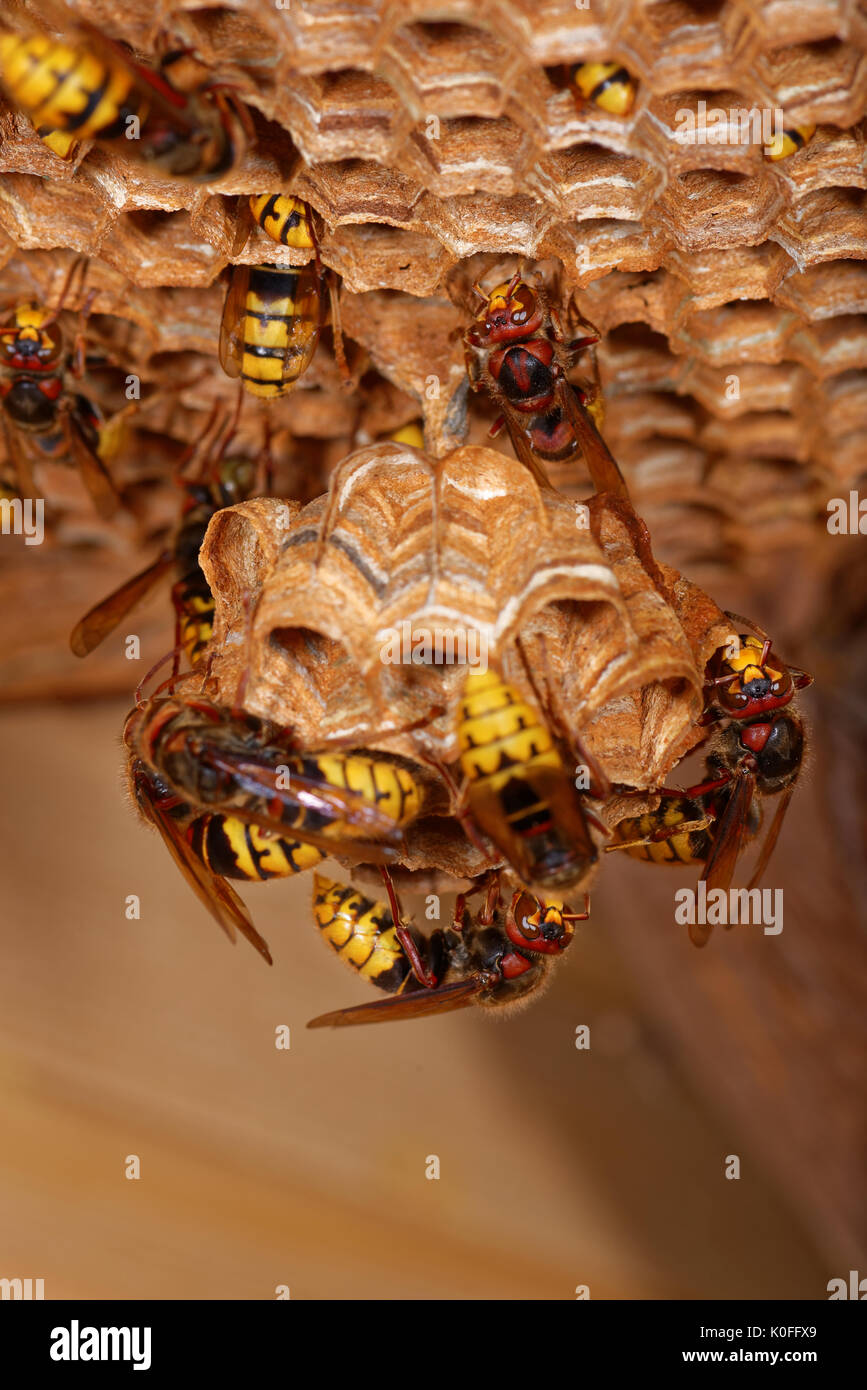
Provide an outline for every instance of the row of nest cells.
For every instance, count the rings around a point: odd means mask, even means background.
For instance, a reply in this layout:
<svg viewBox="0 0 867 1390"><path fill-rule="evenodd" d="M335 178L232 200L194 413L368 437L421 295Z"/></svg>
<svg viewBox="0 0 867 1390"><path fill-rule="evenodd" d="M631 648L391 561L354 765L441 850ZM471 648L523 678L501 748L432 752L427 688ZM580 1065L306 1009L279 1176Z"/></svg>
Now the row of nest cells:
<svg viewBox="0 0 867 1390"><path fill-rule="evenodd" d="M208 182L219 178L238 165L253 134L249 113L237 96L186 49L166 54L156 69L133 63L125 51L88 28L77 41L56 41L43 34L0 34L0 79L11 101L28 116L40 137L61 159L75 160L80 141L93 140L133 156L161 177ZM590 102L615 117L629 117L635 102L637 84L626 68L616 62L585 62L562 67L562 81L571 91L579 108ZM773 162L791 156L809 140L816 127L794 125L784 129L776 125L764 150ZM263 226L279 242L284 223L270 218Z"/></svg>
<svg viewBox="0 0 867 1390"><path fill-rule="evenodd" d="M202 180L222 173L231 163L237 134L243 138L243 122L212 83L205 92L201 68L186 52L168 55L159 71L140 70L112 49L96 57L90 47L55 43L44 36L7 36L0 44L4 83L46 141L60 142L66 158L74 153L69 142L86 137L121 142L132 121L141 138L127 144L166 173ZM293 388L313 357L322 325L324 291L329 290L336 359L345 377L349 377L340 334L336 276L321 264L312 212L307 204L287 194L264 194L249 201L254 218L275 241L311 256L301 267L266 265L233 268L221 325L219 356L225 370L255 396L268 402ZM470 345L473 351L502 347L489 373L487 356L472 385L489 387L515 425L516 449L539 477L539 454L554 459L575 451L576 430L562 419L554 403L573 349L594 341L586 337L568 345L555 339L543 293L517 280L482 295L484 330ZM112 512L111 484L94 448L97 424L70 389L68 375L83 373L83 349L70 358L55 323L58 311L21 304L0 331L0 388L5 414L14 432L41 436L56 454L66 443L80 454L82 473L100 510ZM629 107L633 94L628 76L611 64L591 73L576 68L575 82L584 81L592 99ZM21 447L16 457L22 493L30 493L31 476ZM594 431L591 447L601 450ZM575 419L579 435L584 416ZM571 397L566 408L576 417Z"/></svg>
<svg viewBox="0 0 867 1390"><path fill-rule="evenodd" d="M10 34L0 37L0 78L9 97L31 120L40 138L64 159L74 160L79 142L92 139L133 155L164 176L205 182L220 177L239 160L251 135L248 112L188 50L167 53L154 70L133 62L123 49L89 30L79 39L58 41L44 34ZM349 376L340 333L337 278L320 260L314 217L309 205L283 192L250 198L252 217L274 241L310 256L303 267L267 265L233 267L221 325L219 356L224 370L259 400L271 401L291 391L313 358L323 321L326 292L330 302L336 361L345 378ZM37 439L42 454L74 453L98 510L109 516L118 503L99 451L99 420L85 399L71 389L69 378L83 373L84 355L80 343L71 358L55 323L64 296L53 310L30 303L18 306L0 328L0 397L22 495L33 495L32 476L23 443ZM532 293L514 285L484 295L487 331L500 332L495 316L507 310L511 337L537 340L523 356L510 352L515 378L493 369L483 381L497 395L508 419L510 402L526 412L533 401L529 450L523 443L528 431L521 425L516 448L536 473L539 455L557 459L573 441L552 412L556 349L533 324ZM593 102L614 115L627 117L635 101L636 83L617 62L573 64L567 77L578 103ZM786 130L767 152L771 159L783 158L809 139L809 128Z"/></svg>
<svg viewBox="0 0 867 1390"><path fill-rule="evenodd" d="M187 49L173 49L152 69L133 61L126 51L87 26L78 40L56 40L37 32L0 35L0 75L9 98L30 118L40 136L61 159L75 158L77 145L85 139L116 144L124 140L127 155L134 140L136 157L170 177L213 180L239 164L252 131L248 116L233 90ZM619 61L588 61L563 64L548 70L556 88L570 90L580 111L589 102L615 117L628 117L634 108L638 82ZM783 123L787 128L776 127L765 144L765 154L771 161L786 158L805 145L816 126Z"/></svg>

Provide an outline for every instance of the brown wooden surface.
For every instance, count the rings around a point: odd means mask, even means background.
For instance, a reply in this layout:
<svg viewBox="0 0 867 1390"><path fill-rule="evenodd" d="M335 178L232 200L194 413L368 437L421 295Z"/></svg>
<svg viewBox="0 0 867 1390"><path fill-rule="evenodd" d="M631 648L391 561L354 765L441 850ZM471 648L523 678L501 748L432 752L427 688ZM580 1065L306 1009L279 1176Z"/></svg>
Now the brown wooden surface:
<svg viewBox="0 0 867 1390"><path fill-rule="evenodd" d="M7 707L0 715L4 880L0 988L0 1246L3 1276L44 1277L47 1297L271 1298L281 1282L298 1298L570 1298L583 1282L595 1297L824 1297L827 1282L865 1259L856 1125L859 1108L858 944L840 918L822 909L828 890L815 862L805 876L803 849L823 822L822 803L804 794L786 831L787 921L782 938L719 932L702 954L672 924L666 871L606 862L592 912L546 998L508 1024L491 1023L471 1011L422 1023L330 1034L304 1032L304 1021L320 1011L366 998L367 991L316 939L308 914L310 878L247 892L277 962L270 971L246 944L231 948L182 884L156 837L137 824L121 788L119 734L125 705L92 706ZM141 894L141 921L124 919L124 898ZM591 1051L574 1049L575 1027L591 1025ZM726 1154L741 1156L741 1180L724 1179ZM278 1024L292 1027L290 1052L273 1047ZM124 1178L125 1156L141 1156L141 1180ZM440 1181L423 1176L430 1153L441 1158Z"/></svg>

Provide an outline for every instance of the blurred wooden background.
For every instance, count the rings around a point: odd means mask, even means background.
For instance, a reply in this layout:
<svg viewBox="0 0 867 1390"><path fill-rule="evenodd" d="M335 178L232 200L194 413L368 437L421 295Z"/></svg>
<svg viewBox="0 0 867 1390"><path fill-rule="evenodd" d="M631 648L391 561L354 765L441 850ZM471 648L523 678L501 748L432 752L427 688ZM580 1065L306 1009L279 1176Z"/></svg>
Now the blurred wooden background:
<svg viewBox="0 0 867 1390"><path fill-rule="evenodd" d="M0 1277L44 1277L46 1297L272 1298L281 1283L297 1298L573 1298L580 1283L596 1298L825 1297L827 1280L866 1265L862 1151L865 943L854 920L835 821L812 778L796 798L769 884L785 888L785 929L780 937L718 929L704 953L693 950L673 920L673 882L665 871L621 860L605 863L592 912L547 996L512 1022L496 1024L471 1011L424 1022L332 1034L304 1031L308 1017L368 995L317 938L309 918L310 878L244 890L277 962L270 971L244 942L232 949L183 884L156 837L137 823L123 788L120 732L127 701L5 706L0 714L4 880L0 988L0 1099L5 1121L0 1157ZM575 1028L590 1024L591 1051L575 1050ZM125 920L124 899L141 896L141 921ZM275 1027L291 1027L291 1051L275 1050ZM741 1156L741 1180L723 1176L729 1153ZM124 1178L125 1158L141 1158L141 1180ZM426 1158L437 1154L440 1180L425 1179ZM827 756L820 718L813 762Z"/></svg>

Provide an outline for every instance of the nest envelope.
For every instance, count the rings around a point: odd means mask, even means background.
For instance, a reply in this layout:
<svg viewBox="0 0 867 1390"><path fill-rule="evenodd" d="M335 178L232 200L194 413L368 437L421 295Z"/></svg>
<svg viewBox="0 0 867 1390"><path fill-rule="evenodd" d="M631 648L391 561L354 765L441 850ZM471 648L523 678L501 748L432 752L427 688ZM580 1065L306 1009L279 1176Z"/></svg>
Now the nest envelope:
<svg viewBox="0 0 867 1390"><path fill-rule="evenodd" d="M602 494L586 510L538 484L520 462L472 445L437 461L410 447L388 442L353 453L335 471L328 494L303 507L260 498L218 512L209 526L200 560L216 602L214 637L207 656L207 689L217 703L231 707L241 686L245 709L283 727L303 748L320 749L330 741L450 764L456 762L458 708L467 672L466 662L393 662L389 636L476 632L481 655L536 706L569 748L577 766L589 752L612 782L652 793L699 739L705 663L731 635L732 623L701 590L653 559L645 529L628 505ZM445 836L440 821L426 845L424 824L410 834L409 866L470 876L477 857L458 826ZM601 813L619 819L627 810L616 797Z"/></svg>

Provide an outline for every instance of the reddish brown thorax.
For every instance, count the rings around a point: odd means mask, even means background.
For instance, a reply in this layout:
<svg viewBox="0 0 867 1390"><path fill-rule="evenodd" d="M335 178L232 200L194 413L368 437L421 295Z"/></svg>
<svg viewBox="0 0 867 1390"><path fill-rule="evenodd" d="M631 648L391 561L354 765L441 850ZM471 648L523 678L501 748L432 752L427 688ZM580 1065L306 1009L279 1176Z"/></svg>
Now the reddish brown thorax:
<svg viewBox="0 0 867 1390"><path fill-rule="evenodd" d="M765 748L773 727L773 723L756 722L746 725L740 735L742 744L752 752L759 753Z"/></svg>

